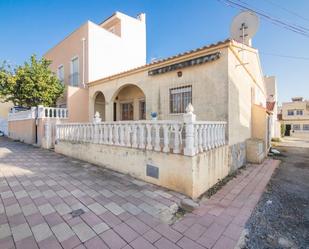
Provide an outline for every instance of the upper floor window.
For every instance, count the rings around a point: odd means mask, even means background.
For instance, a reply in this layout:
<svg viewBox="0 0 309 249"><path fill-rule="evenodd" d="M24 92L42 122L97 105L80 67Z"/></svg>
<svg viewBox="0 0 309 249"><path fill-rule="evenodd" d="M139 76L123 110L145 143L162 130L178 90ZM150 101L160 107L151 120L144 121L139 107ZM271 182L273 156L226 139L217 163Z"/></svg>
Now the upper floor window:
<svg viewBox="0 0 309 249"><path fill-rule="evenodd" d="M300 130L300 125L298 124L294 124L293 126L293 130Z"/></svg>
<svg viewBox="0 0 309 249"><path fill-rule="evenodd" d="M296 110L296 115L303 115L303 110Z"/></svg>
<svg viewBox="0 0 309 249"><path fill-rule="evenodd" d="M303 126L303 130L309 131L309 124L304 124Z"/></svg>
<svg viewBox="0 0 309 249"><path fill-rule="evenodd" d="M63 84L64 82L64 67L65 66L61 65L58 67L57 74L58 78L61 83Z"/></svg>
<svg viewBox="0 0 309 249"><path fill-rule="evenodd" d="M192 86L182 86L184 87L179 87L170 89L170 113L175 113L175 114L179 113L183 113L185 112L185 108L187 107L189 103L192 103Z"/></svg>
<svg viewBox="0 0 309 249"><path fill-rule="evenodd" d="M288 110L288 116L293 116L294 114L294 110Z"/></svg>
<svg viewBox="0 0 309 249"><path fill-rule="evenodd" d="M70 84L73 86L78 86L79 84L79 59L78 57L74 57L71 61L71 67Z"/></svg>

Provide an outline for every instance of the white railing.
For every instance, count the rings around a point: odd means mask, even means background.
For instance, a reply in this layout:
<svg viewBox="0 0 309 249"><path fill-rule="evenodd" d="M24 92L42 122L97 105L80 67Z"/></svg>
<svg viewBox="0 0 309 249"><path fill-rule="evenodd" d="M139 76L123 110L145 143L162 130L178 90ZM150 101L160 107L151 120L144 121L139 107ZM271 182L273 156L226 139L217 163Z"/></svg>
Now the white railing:
<svg viewBox="0 0 309 249"><path fill-rule="evenodd" d="M38 117L41 118L68 118L68 110L65 108L59 108L49 107L39 106L38 109Z"/></svg>
<svg viewBox="0 0 309 249"><path fill-rule="evenodd" d="M75 142L86 142L127 147L167 152L180 153L182 138L182 129L183 127L181 123L176 121L121 121L117 122L111 122L75 124L58 124L56 128L56 134L57 140L61 140Z"/></svg>
<svg viewBox="0 0 309 249"><path fill-rule="evenodd" d="M217 122L195 121L195 115L191 112L187 112L184 116L184 121L151 120L147 121L122 121L110 122L88 123L69 123L56 125L56 139L61 141L93 143L117 146L136 148L143 150L152 150L160 152L171 153L177 154L182 153L188 156L192 156L205 151L225 145L225 138L226 122Z"/></svg>
<svg viewBox="0 0 309 249"><path fill-rule="evenodd" d="M13 112L8 114L8 121L14 121L21 120L34 119L36 116L36 107L32 107L31 109L23 111Z"/></svg>

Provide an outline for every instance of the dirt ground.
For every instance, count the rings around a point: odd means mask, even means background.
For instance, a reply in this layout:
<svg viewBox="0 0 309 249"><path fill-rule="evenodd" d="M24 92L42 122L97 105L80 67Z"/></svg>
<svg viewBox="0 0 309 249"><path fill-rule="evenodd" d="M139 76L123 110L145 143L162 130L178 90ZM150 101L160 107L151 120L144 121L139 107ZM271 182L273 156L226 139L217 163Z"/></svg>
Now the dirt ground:
<svg viewBox="0 0 309 249"><path fill-rule="evenodd" d="M282 152L282 156L278 157L282 162L270 181L266 190L247 223L246 245L244 248L254 249L275 248L294 248L309 249L309 141L288 138L276 145L276 149Z"/></svg>

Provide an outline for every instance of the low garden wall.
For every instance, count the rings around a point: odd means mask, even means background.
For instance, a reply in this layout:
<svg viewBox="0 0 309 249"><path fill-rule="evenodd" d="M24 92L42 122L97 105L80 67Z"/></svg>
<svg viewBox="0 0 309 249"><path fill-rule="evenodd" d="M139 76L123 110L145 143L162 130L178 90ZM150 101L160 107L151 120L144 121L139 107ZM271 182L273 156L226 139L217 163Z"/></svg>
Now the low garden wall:
<svg viewBox="0 0 309 249"><path fill-rule="evenodd" d="M226 145L192 156L185 156L181 154L165 153L140 149L115 146L83 142L71 142L59 140L55 146L55 151L62 154L108 168L160 186L168 188L184 194L192 198L197 198L229 173L228 158L228 146Z"/></svg>

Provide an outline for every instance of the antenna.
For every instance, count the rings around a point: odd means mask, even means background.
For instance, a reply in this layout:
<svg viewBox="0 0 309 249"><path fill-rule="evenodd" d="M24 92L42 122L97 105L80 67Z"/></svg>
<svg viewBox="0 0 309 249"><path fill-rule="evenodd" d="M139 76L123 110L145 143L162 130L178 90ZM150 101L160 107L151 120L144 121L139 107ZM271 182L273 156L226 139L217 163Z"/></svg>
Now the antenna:
<svg viewBox="0 0 309 249"><path fill-rule="evenodd" d="M230 30L230 35L231 39L235 40L241 43L242 43L242 49L239 50L239 52L242 52L242 61L244 61L244 45L251 46L252 44L252 37L254 36L258 29L259 23L259 19L257 15L252 12L248 11L244 11L235 16L234 18L231 25ZM239 65L245 65L249 63L247 63L243 63Z"/></svg>
<svg viewBox="0 0 309 249"><path fill-rule="evenodd" d="M259 19L257 15L252 12L248 11L244 11L242 12L236 16L234 18L232 22L230 30L230 34L231 38L246 45L251 46L251 40L253 36L254 36L258 29L259 23Z"/></svg>

